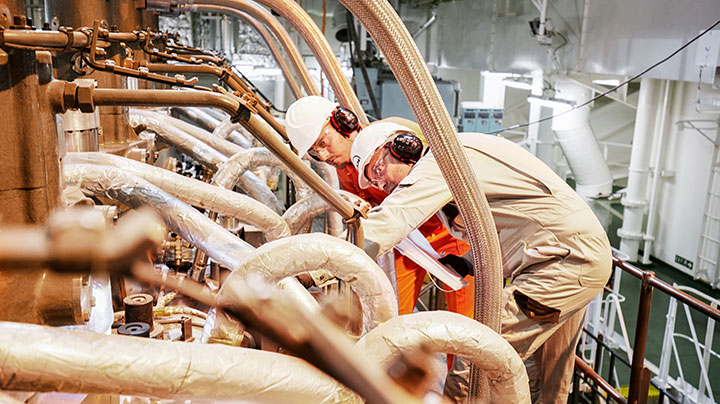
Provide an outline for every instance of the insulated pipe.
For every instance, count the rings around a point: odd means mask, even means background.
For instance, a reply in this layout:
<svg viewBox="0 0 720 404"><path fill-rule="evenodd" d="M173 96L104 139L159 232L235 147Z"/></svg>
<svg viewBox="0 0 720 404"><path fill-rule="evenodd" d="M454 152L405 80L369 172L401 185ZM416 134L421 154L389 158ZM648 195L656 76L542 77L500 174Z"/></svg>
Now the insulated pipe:
<svg viewBox="0 0 720 404"><path fill-rule="evenodd" d="M317 195L310 195L299 200L284 212L282 217L287 224L292 234L297 234L302 231L313 218L318 215L327 212L332 212L332 207L329 205ZM339 194L355 205L368 204L368 208L370 207L368 203L361 198L351 193L342 190L338 190Z"/></svg>
<svg viewBox="0 0 720 404"><path fill-rule="evenodd" d="M622 228L618 230L618 234L621 238L620 251L628 256L628 261L637 261L640 241L642 237L642 228L645 208L647 204L647 194L650 160L652 148L653 126L657 107L656 96L658 80L642 77L641 82L633 136L626 193L622 200L622 204L624 208Z"/></svg>
<svg viewBox="0 0 720 404"><path fill-rule="evenodd" d="M576 192L586 199L608 196L612 193L612 187L613 179L597 140L594 135L589 123L590 105L565 113L571 108L569 104L563 104L553 108L553 114L558 115L552 119L552 129L555 133L575 179L576 185ZM592 91L568 80L559 80L556 84L556 94L558 98L572 101L579 105L590 100Z"/></svg>
<svg viewBox="0 0 720 404"><path fill-rule="evenodd" d="M192 207L182 202L146 181L114 167L85 164L68 164L64 166L65 181L78 184L82 189L96 195L116 200L133 208L144 206L150 206L161 216L169 229L197 247L219 263L231 269L236 269L254 248L214 222Z"/></svg>
<svg viewBox="0 0 720 404"><path fill-rule="evenodd" d="M183 401L192 399L227 400L273 403L363 403L359 397L336 381L301 359L272 352L213 344L180 343L143 338L99 334L85 331L75 331L17 323L0 322L0 384L5 390L24 391L107 394L140 396Z"/></svg>
<svg viewBox="0 0 720 404"><path fill-rule="evenodd" d="M666 137L666 125L669 107L668 108L669 100L673 92L672 85L669 80L665 80L663 92L663 103L658 118L656 134L657 146L653 157L652 170L652 178L648 211L648 215L644 240L642 264L651 264L650 257L653 242L655 238L655 230L657 219L657 213L659 201L659 190L661 186L663 157ZM681 97L676 95L675 102L680 103ZM682 94L682 88L677 90L677 94ZM682 82L678 82L678 86L682 86ZM675 109L679 110L680 107L676 105Z"/></svg>
<svg viewBox="0 0 720 404"><path fill-rule="evenodd" d="M434 352L458 355L470 361L485 373L491 380L492 402L517 404L530 403L529 379L522 360L513 347L499 335L480 323L462 315L446 311L434 311L430 312L420 312L399 316L381 324L361 338L355 346L364 354L365 358L388 366L398 354L407 349L426 347Z"/></svg>
<svg viewBox="0 0 720 404"><path fill-rule="evenodd" d="M195 5L191 6L192 11L203 12L209 12L230 15L243 20L249 24L261 37L274 57L283 74L287 83L296 99L302 98L302 91L294 76L290 70L289 66L269 31L256 19L246 13L233 8L211 5L206 5Z"/></svg>
<svg viewBox="0 0 720 404"><path fill-rule="evenodd" d="M403 23L395 11L386 0L340 0L368 31L386 57L393 72L396 76L434 155L465 222L472 251L475 271L475 318L495 331L499 333L502 296L502 257L496 229L485 195L456 134L455 127L443 103L422 56ZM487 398L486 383L479 383L479 375L474 366L471 371L470 398L479 396ZM478 393L477 388L483 389Z"/></svg>
<svg viewBox="0 0 720 404"><path fill-rule="evenodd" d="M397 316L398 307L392 287L387 277L374 261L362 250L343 240L321 233L312 233L293 236L267 243L255 250L234 273L226 279L218 295L218 301L222 301L228 288L234 288L235 282L245 282L247 274L258 274L270 282L276 282L308 271L319 270L327 271L347 283L358 296L363 308L363 323L366 330L372 329L380 323Z"/></svg>
<svg viewBox="0 0 720 404"><path fill-rule="evenodd" d="M335 168L326 163L311 160L311 165L321 178L334 189L339 191L340 187L337 171ZM343 233L344 229L342 218L336 211L330 211L328 214L328 234L338 237Z"/></svg>
<svg viewBox="0 0 720 404"><path fill-rule="evenodd" d="M148 128L157 133L160 132L169 125L173 126L179 129L206 144L226 157L231 156L239 152L243 151L243 148L231 142L213 135L206 130L181 120L165 114L148 110L138 109L132 109L129 113L143 116L147 118L143 122Z"/></svg>
<svg viewBox="0 0 720 404"><path fill-rule="evenodd" d="M212 7L222 11L216 11L221 13L233 15L240 18L245 18L240 15L244 14L258 21L269 29L276 37L287 54L289 59L299 76L305 90L308 95L320 95L298 50L284 26L270 13L261 7L251 2L239 2L235 3L231 6L223 7L212 1L193 1L193 4L186 5L182 8L191 11L202 11L201 9Z"/></svg>
<svg viewBox="0 0 720 404"><path fill-rule="evenodd" d="M105 153L68 153L63 161L67 164L92 164L116 167L149 182L188 204L212 211L225 216L233 217L243 222L260 228L268 241L273 240L291 235L289 227L285 220L267 206L247 196L211 185L198 180L186 177L167 170L130 159Z"/></svg>
<svg viewBox="0 0 720 404"><path fill-rule="evenodd" d="M134 127L141 124L148 127L164 140L205 167L213 171L217 171L219 167L223 165L227 159L224 155L200 140L190 135L184 131L170 124L163 124L144 113L135 113L130 116L131 123ZM267 205L277 213L281 213L283 208L276 196L270 190L264 182L251 172L245 171L238 179L237 183L241 189L253 198Z"/></svg>
<svg viewBox="0 0 720 404"><path fill-rule="evenodd" d="M209 132L213 132L220 123L220 120L199 108L193 107L172 107L170 116L174 116L176 114L180 115L190 120L195 125Z"/></svg>
<svg viewBox="0 0 720 404"><path fill-rule="evenodd" d="M302 7L294 1L280 0L258 0L257 2L269 7L289 21L311 48L323 71L326 75L340 104L356 113L361 124L366 126L369 122L358 99L344 75L335 55L326 39L312 19ZM186 2L199 5L205 4L220 5L246 12L259 19L248 7L251 2L244 0L192 0Z"/></svg>
<svg viewBox="0 0 720 404"><path fill-rule="evenodd" d="M242 125L232 122L230 118L226 118L213 130L213 135L229 141L236 144L245 149L253 147L252 137Z"/></svg>
<svg viewBox="0 0 720 404"><path fill-rule="evenodd" d="M310 193L309 188L296 173L289 169L275 156L269 152L266 148L260 147L242 150L229 158L219 167L212 179L212 183L220 187L227 189L232 189L238 182L243 174L249 170L261 166L277 167L285 171L288 176L292 179L300 195L304 196Z"/></svg>
<svg viewBox="0 0 720 404"><path fill-rule="evenodd" d="M78 88L76 84L63 81L54 81L49 84L46 92L53 112L61 113L71 108L76 108L92 110L95 105L154 106L178 105L183 106L212 107L224 110L262 142L290 168L297 173L317 193L337 210L348 222L349 230L348 234L351 241L362 248L364 244L364 234L359 219L359 214L353 206L343 199L292 151L287 146L273 128L256 115L246 101L227 95L201 91L129 90Z"/></svg>

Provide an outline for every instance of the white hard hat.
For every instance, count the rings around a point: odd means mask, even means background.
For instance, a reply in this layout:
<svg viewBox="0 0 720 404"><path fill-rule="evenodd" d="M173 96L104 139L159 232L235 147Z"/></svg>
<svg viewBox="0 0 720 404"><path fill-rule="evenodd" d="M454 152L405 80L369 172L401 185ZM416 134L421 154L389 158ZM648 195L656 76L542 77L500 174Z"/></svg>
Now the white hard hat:
<svg viewBox="0 0 720 404"><path fill-rule="evenodd" d="M389 122L380 122L371 124L359 132L352 145L351 150L351 159L352 163L358 172L358 185L363 189L367 188L371 185L365 174L365 169L370 159L376 150L386 144L386 143L395 132L402 131L414 133L410 128L397 124Z"/></svg>
<svg viewBox="0 0 720 404"><path fill-rule="evenodd" d="M285 116L285 126L288 137L293 146L297 149L299 157L303 157L321 135L321 130L323 126L332 112L338 105L327 99L319 96L308 96L299 99L292 104L288 109Z"/></svg>

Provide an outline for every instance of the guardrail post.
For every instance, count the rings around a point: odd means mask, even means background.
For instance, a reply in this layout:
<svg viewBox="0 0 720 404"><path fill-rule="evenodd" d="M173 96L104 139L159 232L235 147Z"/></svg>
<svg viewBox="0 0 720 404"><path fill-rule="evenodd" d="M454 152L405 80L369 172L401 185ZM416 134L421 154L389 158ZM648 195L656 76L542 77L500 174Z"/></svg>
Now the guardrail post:
<svg viewBox="0 0 720 404"><path fill-rule="evenodd" d="M643 402L647 401L647 387L642 389L642 381L643 375L644 363L646 344L650 311L653 288L650 284L650 279L654 278L654 273L649 271L643 271L642 276L642 282L635 336L634 341L628 400L629 404L637 404L642 390L645 390L645 397Z"/></svg>

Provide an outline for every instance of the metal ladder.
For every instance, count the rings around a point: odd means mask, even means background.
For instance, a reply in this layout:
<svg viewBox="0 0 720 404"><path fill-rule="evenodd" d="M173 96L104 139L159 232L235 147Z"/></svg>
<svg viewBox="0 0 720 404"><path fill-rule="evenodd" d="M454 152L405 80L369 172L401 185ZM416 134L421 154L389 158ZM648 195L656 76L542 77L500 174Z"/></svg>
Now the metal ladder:
<svg viewBox="0 0 720 404"><path fill-rule="evenodd" d="M692 270L692 274L695 279L702 279L709 282L715 288L720 287L720 274L717 267L720 262L720 140L717 136L709 136L706 132L713 131L717 132L718 126L717 121L703 120L694 120L692 121L681 121L677 122L679 129L692 129L699 133L714 145L710 176L708 182L700 239L697 256L696 265Z"/></svg>

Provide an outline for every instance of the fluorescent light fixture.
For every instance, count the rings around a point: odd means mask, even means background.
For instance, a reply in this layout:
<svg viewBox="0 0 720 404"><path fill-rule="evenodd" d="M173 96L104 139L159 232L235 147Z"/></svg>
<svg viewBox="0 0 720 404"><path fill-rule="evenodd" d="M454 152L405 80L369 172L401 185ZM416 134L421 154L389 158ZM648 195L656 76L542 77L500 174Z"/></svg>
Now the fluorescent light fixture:
<svg viewBox="0 0 720 404"><path fill-rule="evenodd" d="M531 90L532 86L531 82L527 79L521 78L506 78L502 80L503 85L507 87L519 89L524 90Z"/></svg>
<svg viewBox="0 0 720 404"><path fill-rule="evenodd" d="M572 108L575 104L574 101L559 99L549 98L545 98L538 96L532 95L527 96L527 101L532 104L538 104L538 105L555 109L568 110Z"/></svg>
<svg viewBox="0 0 720 404"><path fill-rule="evenodd" d="M592 83L605 86L612 87L618 86L620 84L620 80L616 79L595 79L597 80L592 80Z"/></svg>

